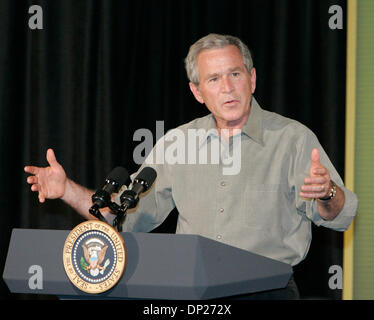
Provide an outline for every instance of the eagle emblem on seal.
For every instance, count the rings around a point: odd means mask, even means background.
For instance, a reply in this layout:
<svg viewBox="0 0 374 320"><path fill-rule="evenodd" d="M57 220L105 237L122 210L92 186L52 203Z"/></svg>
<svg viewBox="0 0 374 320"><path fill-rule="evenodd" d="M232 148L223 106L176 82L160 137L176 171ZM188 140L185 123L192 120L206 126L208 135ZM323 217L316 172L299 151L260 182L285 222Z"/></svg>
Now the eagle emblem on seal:
<svg viewBox="0 0 374 320"><path fill-rule="evenodd" d="M91 238L85 242L82 246L84 254L84 257L81 257L80 262L81 268L85 271L89 272L91 276L95 277L99 275L99 274L103 274L105 270L110 263L110 259L105 259L106 253L108 246L104 242L97 238Z"/></svg>

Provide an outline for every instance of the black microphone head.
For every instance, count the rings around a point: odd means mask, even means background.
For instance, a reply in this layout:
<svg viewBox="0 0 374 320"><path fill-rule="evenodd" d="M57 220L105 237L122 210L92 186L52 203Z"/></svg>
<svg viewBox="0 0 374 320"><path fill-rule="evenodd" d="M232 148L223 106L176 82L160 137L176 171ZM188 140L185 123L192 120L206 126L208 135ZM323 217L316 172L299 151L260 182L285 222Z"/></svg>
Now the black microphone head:
<svg viewBox="0 0 374 320"><path fill-rule="evenodd" d="M121 167L115 167L108 175L106 179L107 180L112 180L116 181L119 185L123 186L125 184L128 186L130 183L130 176L128 172L125 168Z"/></svg>
<svg viewBox="0 0 374 320"><path fill-rule="evenodd" d="M131 182L130 177L128 171L124 168L119 166L115 168L108 174L108 175L106 179L106 183L109 183L114 186L116 190L110 192L116 192L124 185L128 186Z"/></svg>
<svg viewBox="0 0 374 320"><path fill-rule="evenodd" d="M153 168L149 167L144 167L134 180L135 182L142 181L145 183L146 189L147 189L152 185L155 180L157 176L157 173Z"/></svg>
<svg viewBox="0 0 374 320"><path fill-rule="evenodd" d="M95 216L100 218L100 212L97 210L106 206L110 203L111 199L111 194L118 192L123 185L130 186L131 180L127 170L122 167L116 167L109 173L106 179L104 186L93 194L92 197L93 206L88 211Z"/></svg>
<svg viewBox="0 0 374 320"><path fill-rule="evenodd" d="M139 195L147 190L151 187L157 176L157 172L153 168L149 167L144 167L134 180L131 190L125 190L120 197L121 207L126 207L125 211L130 208L134 208L137 204L139 200Z"/></svg>

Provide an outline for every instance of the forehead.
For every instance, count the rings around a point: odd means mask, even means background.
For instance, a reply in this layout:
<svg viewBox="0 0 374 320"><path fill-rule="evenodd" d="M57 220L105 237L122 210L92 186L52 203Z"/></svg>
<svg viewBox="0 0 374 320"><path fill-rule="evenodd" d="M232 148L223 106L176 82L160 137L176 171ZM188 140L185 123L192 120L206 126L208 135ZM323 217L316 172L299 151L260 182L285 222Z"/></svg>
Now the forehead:
<svg viewBox="0 0 374 320"><path fill-rule="evenodd" d="M241 68L245 68L242 55L240 51L237 47L233 45L229 45L222 48L206 49L200 52L197 58L197 65L201 76L202 75L208 73L215 73L224 72L230 69Z"/></svg>

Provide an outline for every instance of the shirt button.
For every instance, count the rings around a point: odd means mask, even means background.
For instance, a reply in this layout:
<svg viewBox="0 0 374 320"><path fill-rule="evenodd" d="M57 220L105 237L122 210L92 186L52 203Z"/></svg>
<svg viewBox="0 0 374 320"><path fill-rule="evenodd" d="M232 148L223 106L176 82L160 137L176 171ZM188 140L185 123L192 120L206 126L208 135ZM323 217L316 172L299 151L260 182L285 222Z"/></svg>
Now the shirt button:
<svg viewBox="0 0 374 320"><path fill-rule="evenodd" d="M225 212L224 211L224 208L220 208L219 211L221 213Z"/></svg>
<svg viewBox="0 0 374 320"><path fill-rule="evenodd" d="M224 181L223 181L219 184L223 187L226 186L226 182Z"/></svg>
<svg viewBox="0 0 374 320"><path fill-rule="evenodd" d="M221 235L217 235L217 237L215 237L219 240L223 239L222 238L222 236Z"/></svg>

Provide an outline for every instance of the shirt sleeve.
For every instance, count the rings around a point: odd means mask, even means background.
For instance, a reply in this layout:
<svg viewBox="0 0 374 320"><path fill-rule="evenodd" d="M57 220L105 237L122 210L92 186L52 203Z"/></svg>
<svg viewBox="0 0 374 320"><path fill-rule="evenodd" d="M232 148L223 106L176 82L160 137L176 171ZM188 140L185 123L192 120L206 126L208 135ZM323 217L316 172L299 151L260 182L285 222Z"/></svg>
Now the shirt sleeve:
<svg viewBox="0 0 374 320"><path fill-rule="evenodd" d="M306 217L318 226L323 226L338 231L344 231L348 229L356 213L358 204L357 196L351 191L344 187L344 183L325 152L314 133L307 129L300 144L297 152L296 169L297 180L296 191L296 205L298 211L304 213ZM319 150L321 162L329 171L331 179L341 188L345 196L345 202L342 210L333 220L329 221L324 220L320 215L318 211L318 201L314 199L310 200L299 197L299 193L304 182L305 177L309 176L309 170L311 162L310 156L313 148L317 148Z"/></svg>

